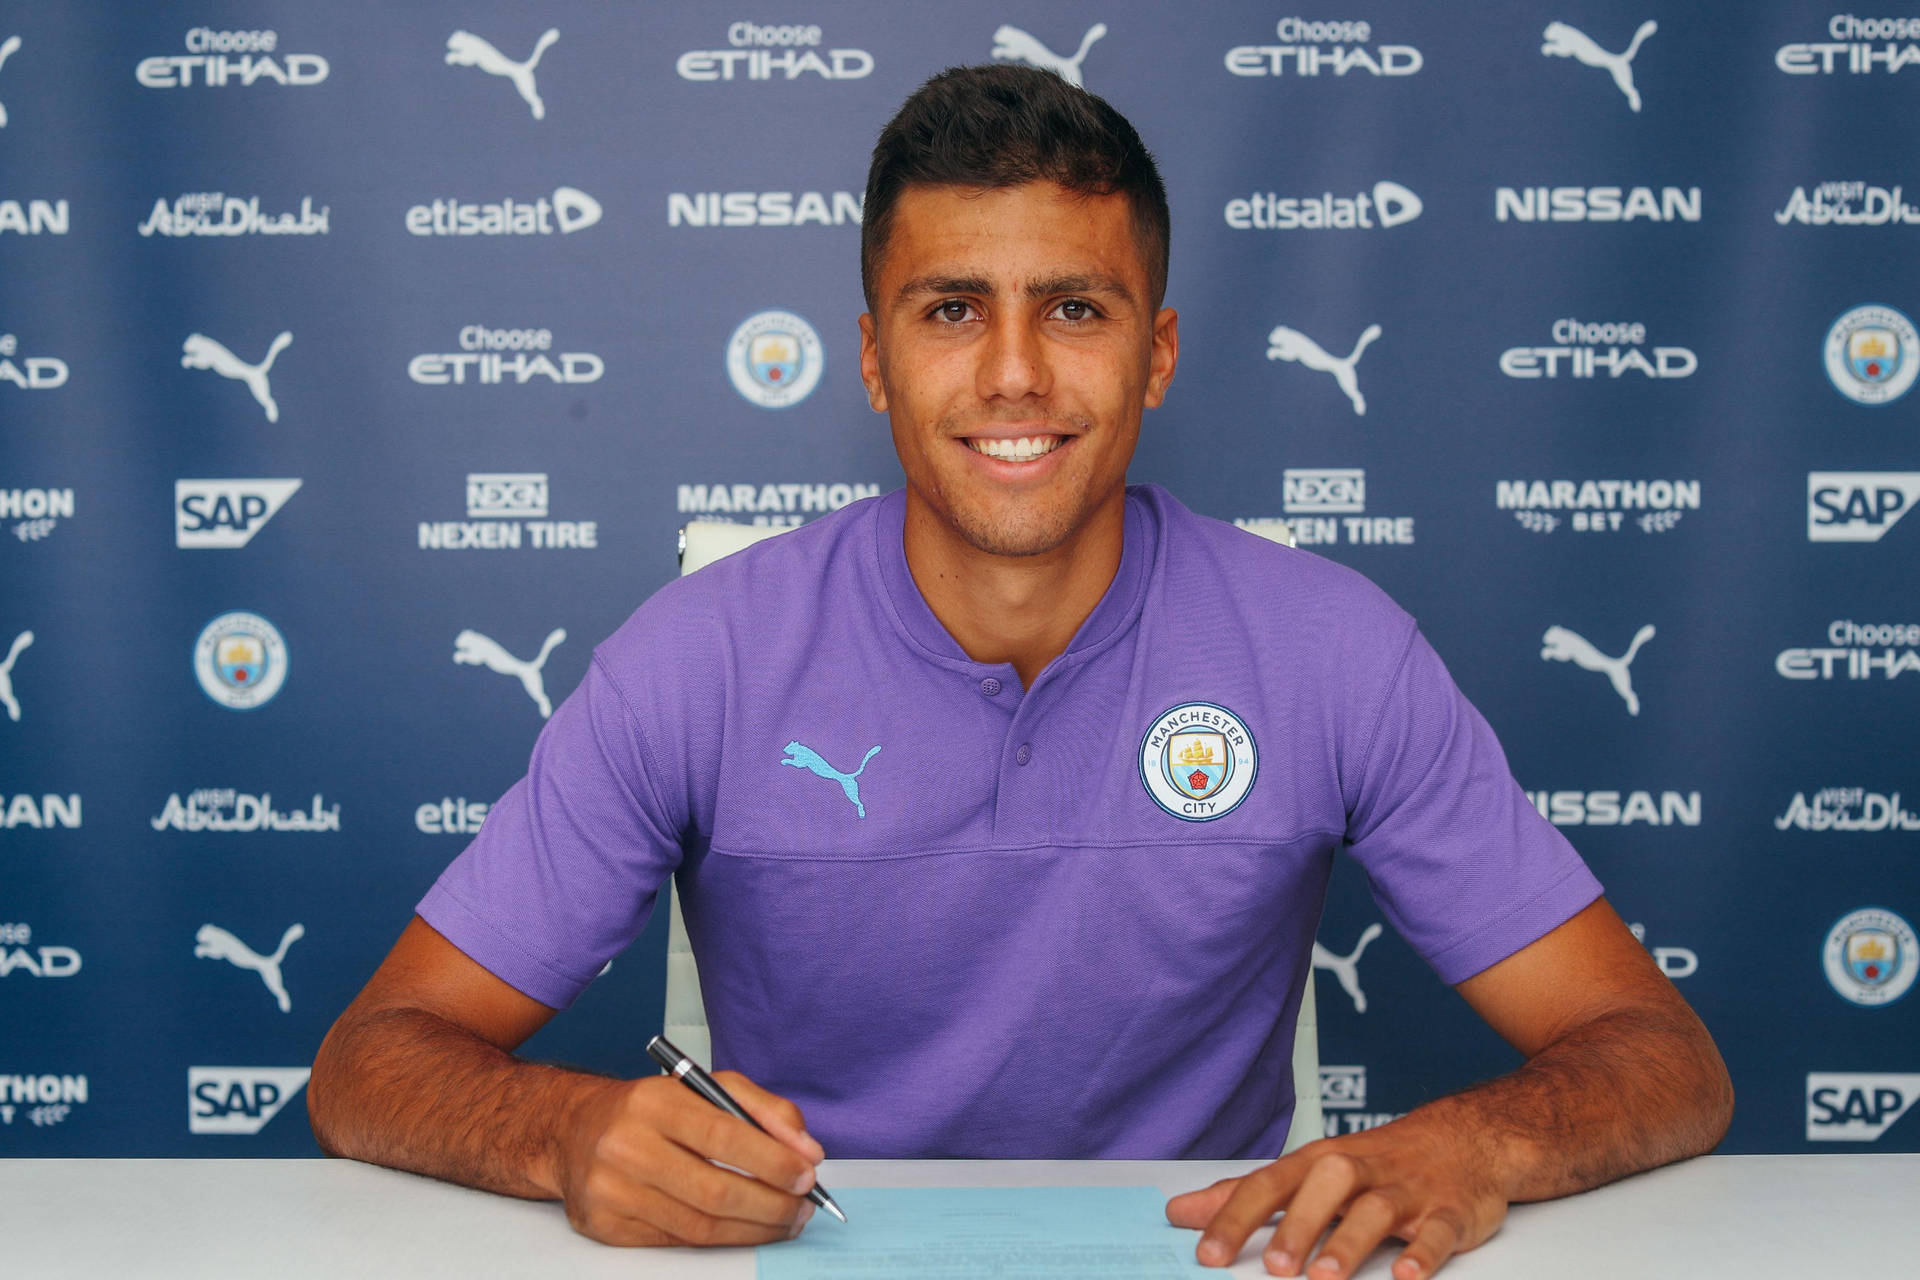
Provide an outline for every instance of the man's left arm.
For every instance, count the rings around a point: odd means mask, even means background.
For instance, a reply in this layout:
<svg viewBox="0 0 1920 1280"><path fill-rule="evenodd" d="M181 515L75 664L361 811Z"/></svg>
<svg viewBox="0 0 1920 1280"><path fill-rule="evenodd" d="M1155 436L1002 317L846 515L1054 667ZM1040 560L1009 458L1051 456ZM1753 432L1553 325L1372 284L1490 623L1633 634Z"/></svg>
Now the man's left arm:
<svg viewBox="0 0 1920 1280"><path fill-rule="evenodd" d="M1391 1269L1395 1280L1425 1280L1453 1254L1479 1246L1499 1228L1509 1204L1564 1196L1714 1148L1730 1123L1734 1095L1725 1066L1706 1028L1603 898L1540 938L1455 987L1474 1009L1528 1060L1514 1072L1422 1106L1384 1127L1310 1143L1262 1169L1171 1200L1166 1211L1173 1224L1204 1229L1198 1260L1217 1267L1231 1263L1255 1228L1285 1210L1263 1260L1273 1275L1298 1275L1321 1234L1334 1227L1308 1274L1316 1280L1348 1276L1388 1236L1408 1242Z"/></svg>

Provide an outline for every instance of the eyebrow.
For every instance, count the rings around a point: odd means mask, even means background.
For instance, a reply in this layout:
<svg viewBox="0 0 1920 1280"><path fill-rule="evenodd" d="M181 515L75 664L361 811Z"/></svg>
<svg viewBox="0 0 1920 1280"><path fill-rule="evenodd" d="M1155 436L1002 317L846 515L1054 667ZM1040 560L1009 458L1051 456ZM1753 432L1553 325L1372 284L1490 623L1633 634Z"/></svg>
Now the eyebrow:
<svg viewBox="0 0 1920 1280"><path fill-rule="evenodd" d="M1059 294L1084 294L1114 296L1129 302L1133 301L1133 293L1122 279L1106 273L1066 274L1029 281L1021 291L1031 300ZM999 292L990 281L980 276L927 275L907 280L897 292L897 300L904 301L918 296L943 294L993 296Z"/></svg>

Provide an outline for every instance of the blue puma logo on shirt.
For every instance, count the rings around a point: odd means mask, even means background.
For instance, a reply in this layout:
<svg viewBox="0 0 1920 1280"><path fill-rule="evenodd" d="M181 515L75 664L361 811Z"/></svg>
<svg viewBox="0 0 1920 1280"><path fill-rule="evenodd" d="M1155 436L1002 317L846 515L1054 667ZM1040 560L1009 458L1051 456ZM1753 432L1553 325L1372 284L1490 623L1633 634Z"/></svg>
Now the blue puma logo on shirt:
<svg viewBox="0 0 1920 1280"><path fill-rule="evenodd" d="M863 758L859 767L851 774L841 772L832 766L814 750L797 741L791 741L784 749L785 757L780 764L806 769L822 778L838 781L845 794L855 807L859 818L865 819L865 810L859 796L857 778L863 773L868 761L882 749L879 745L872 747Z"/></svg>

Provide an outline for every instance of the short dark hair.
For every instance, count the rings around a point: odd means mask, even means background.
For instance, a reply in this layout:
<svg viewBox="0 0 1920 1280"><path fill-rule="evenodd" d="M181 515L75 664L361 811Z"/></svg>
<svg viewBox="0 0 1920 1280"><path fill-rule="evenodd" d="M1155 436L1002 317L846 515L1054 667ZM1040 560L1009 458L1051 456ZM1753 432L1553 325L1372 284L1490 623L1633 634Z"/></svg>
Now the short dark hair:
<svg viewBox="0 0 1920 1280"><path fill-rule="evenodd" d="M1153 306L1164 297L1168 269L1170 218L1164 188L1154 161L1130 123L1103 99L1041 69L1001 64L952 68L935 76L910 96L881 132L873 152L864 201L861 232L861 277L868 308L874 309L879 261L888 241L894 209L902 193L911 186L946 185L988 190L1047 180L1074 192L1099 195L1122 194L1129 200L1135 237L1147 265Z"/></svg>

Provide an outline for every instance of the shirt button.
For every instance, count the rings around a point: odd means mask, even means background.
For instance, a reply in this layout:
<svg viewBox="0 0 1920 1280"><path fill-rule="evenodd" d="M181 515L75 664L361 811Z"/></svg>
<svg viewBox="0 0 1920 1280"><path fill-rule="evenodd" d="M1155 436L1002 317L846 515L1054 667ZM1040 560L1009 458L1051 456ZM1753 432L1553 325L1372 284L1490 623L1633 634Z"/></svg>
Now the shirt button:
<svg viewBox="0 0 1920 1280"><path fill-rule="evenodd" d="M1021 766L1025 766L1031 762L1033 752L1030 745L1022 744L1017 750L1015 755L1016 763Z"/></svg>
<svg viewBox="0 0 1920 1280"><path fill-rule="evenodd" d="M1002 682L996 677L987 677L981 681L980 688L982 693L989 697L996 696L1002 689Z"/></svg>

